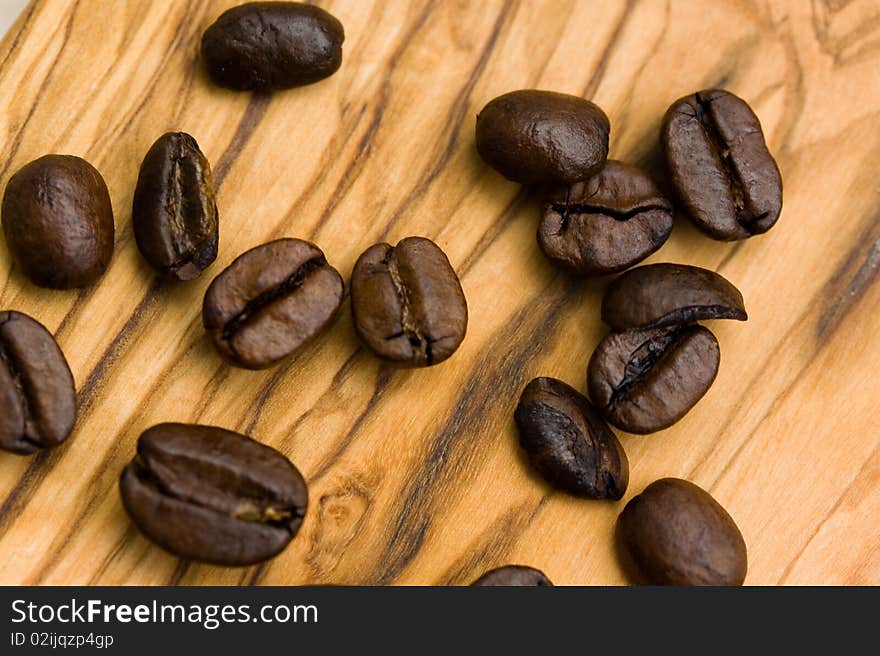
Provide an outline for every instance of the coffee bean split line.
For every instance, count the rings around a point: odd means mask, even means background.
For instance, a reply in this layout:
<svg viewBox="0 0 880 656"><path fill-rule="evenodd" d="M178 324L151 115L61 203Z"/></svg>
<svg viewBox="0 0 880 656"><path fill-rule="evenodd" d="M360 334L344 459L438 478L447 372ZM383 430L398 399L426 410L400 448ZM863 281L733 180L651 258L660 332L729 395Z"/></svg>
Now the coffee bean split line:
<svg viewBox="0 0 880 656"><path fill-rule="evenodd" d="M265 307L277 300L293 293L301 287L310 274L328 263L322 254L307 261L285 280L280 284L264 292L247 302L243 310L227 322L222 334L224 339L228 340L242 326L246 324L251 317Z"/></svg>

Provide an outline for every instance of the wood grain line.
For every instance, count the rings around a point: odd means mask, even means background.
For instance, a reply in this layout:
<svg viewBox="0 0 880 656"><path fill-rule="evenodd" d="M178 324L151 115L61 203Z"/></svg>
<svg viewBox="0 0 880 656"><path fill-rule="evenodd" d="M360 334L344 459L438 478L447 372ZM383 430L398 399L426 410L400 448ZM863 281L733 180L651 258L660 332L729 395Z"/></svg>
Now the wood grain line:
<svg viewBox="0 0 880 656"><path fill-rule="evenodd" d="M479 434L489 408L509 405L509 399L516 398L528 366L549 345L563 308L575 293L577 284L570 279L557 276L539 296L539 302L522 307L489 346L465 384L455 403L453 412L431 441L424 465L407 476L399 507L391 519L391 532L378 563L372 583L388 584L394 581L417 554L428 531L432 527L435 510L457 494L456 490L442 489L449 479L455 479L460 487L473 476L479 462L487 456L485 446L475 439L462 442L461 437L466 434Z"/></svg>
<svg viewBox="0 0 880 656"><path fill-rule="evenodd" d="M551 491L543 495L537 503L525 503L514 506L507 510L482 532L480 536L469 544L463 555L438 577L436 585L454 586L467 584L473 581L485 571L506 564L509 559L508 555L520 536L524 533L538 515L543 510L554 493Z"/></svg>
<svg viewBox="0 0 880 656"><path fill-rule="evenodd" d="M42 82L24 120L18 128L9 150L6 155L6 161L0 171L0 180L5 177L21 145L25 131L31 120L40 102L50 85L59 60L69 42L75 16L80 0L75 0L64 26L64 36L62 42L45 78Z"/></svg>
<svg viewBox="0 0 880 656"><path fill-rule="evenodd" d="M785 568L782 574L778 580L776 585L784 585L799 561L823 528L827 523L840 509L853 487L858 483L869 467L871 467L874 459L880 451L880 439L870 456L866 458L860 469L852 478L837 498L835 502L825 515L816 525L814 529Z"/></svg>
<svg viewBox="0 0 880 656"><path fill-rule="evenodd" d="M495 22L475 65L471 70L464 84L456 95L444 123L444 132L447 136L446 143L437 159L422 173L410 192L393 212L379 236L378 241L385 241L404 213L416 199L422 196L439 174L454 152L466 113L469 98L476 83L484 71L504 25L511 12L512 0L506 0Z"/></svg>
<svg viewBox="0 0 880 656"><path fill-rule="evenodd" d="M267 113L272 96L268 94L253 94L227 148L221 156L214 170L215 189L221 188L232 166L237 160L249 140Z"/></svg>
<svg viewBox="0 0 880 656"><path fill-rule="evenodd" d="M31 20L38 6L37 2L31 2L27 7L24 14L18 18L16 22L10 30L14 30L14 35L13 40L6 54L0 62L0 73L1 75L8 60L17 52L18 47L27 33L30 25Z"/></svg>

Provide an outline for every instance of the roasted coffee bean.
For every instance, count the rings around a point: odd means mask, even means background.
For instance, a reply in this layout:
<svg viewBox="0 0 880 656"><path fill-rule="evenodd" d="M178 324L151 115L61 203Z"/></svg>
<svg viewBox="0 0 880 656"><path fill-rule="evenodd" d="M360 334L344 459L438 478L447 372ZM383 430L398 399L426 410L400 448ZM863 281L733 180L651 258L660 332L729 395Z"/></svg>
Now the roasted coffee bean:
<svg viewBox="0 0 880 656"><path fill-rule="evenodd" d="M218 247L218 215L210 165L193 137L184 132L163 134L151 147L142 163L134 195L132 218L135 238L140 251L149 264L160 274L185 281L197 278L216 258Z"/></svg>
<svg viewBox="0 0 880 656"><path fill-rule="evenodd" d="M614 329L643 328L685 324L703 320L718 319L731 319L745 321L747 317L740 291L719 274L713 271L693 266L667 263L660 263L639 267L626 272L609 285L602 302L602 319Z"/></svg>
<svg viewBox="0 0 880 656"><path fill-rule="evenodd" d="M628 479L628 461L622 446L596 410L583 395L560 380L544 377L532 380L525 388L515 412L520 444L525 451L532 466L552 485L578 496L595 499L620 499L626 490Z"/></svg>
<svg viewBox="0 0 880 656"><path fill-rule="evenodd" d="M244 436L221 428L186 424L166 423L149 428L139 437L136 457L122 470L120 490L124 507L136 525L146 536L177 556L220 565L239 566L254 564L273 557L283 550L299 530L307 507L307 487L300 473L286 457L274 449Z"/></svg>
<svg viewBox="0 0 880 656"><path fill-rule="evenodd" d="M20 454L29 454L41 449L54 446L66 440L72 430L76 416L76 406L74 381L66 360L52 335L43 325L26 315L13 311L0 312L0 449Z"/></svg>
<svg viewBox="0 0 880 656"><path fill-rule="evenodd" d="M672 182L682 203L695 224L714 239L735 240L766 232L777 222L782 206L782 179L776 163L767 148L759 120L745 101L724 90L706 90L680 99L670 107L664 118L661 137Z"/></svg>
<svg viewBox="0 0 880 656"><path fill-rule="evenodd" d="M706 328L695 325L676 325L667 327L611 333L600 342L590 360L587 377L590 397L608 421L615 426L631 433L646 434L667 428L683 417L706 393L716 377L720 358L719 346L713 334Z"/></svg>
<svg viewBox="0 0 880 656"><path fill-rule="evenodd" d="M296 2L253 2L234 7L223 13L204 33L201 44L201 51L210 77L218 85L236 90L268 91L310 84L332 75L341 66L344 29L338 19L319 7Z"/></svg>
<svg viewBox="0 0 880 656"><path fill-rule="evenodd" d="M607 157L610 126L607 116L598 106L580 97L540 90L519 90L502 95L489 102L477 116L476 127L476 145L481 158L508 179L525 184L554 183L572 183L586 179L601 169Z"/></svg>
<svg viewBox="0 0 880 656"><path fill-rule="evenodd" d="M2 224L10 250L26 276L37 286L59 289L84 287L94 282L103 274L110 262L114 247L114 224L109 192L99 172L87 162L79 157L62 155L47 155L27 164L11 177L6 188L2 205Z"/></svg>
<svg viewBox="0 0 880 656"><path fill-rule="evenodd" d="M451 356L465 337L468 316L466 301L458 277L442 250L431 240L420 237L409 237L402 240L394 247L386 243L375 244L362 254L354 267L351 282L351 304L355 329L363 342L379 357L413 366L430 366L441 362Z"/></svg>
<svg viewBox="0 0 880 656"><path fill-rule="evenodd" d="M294 353L319 333L331 322L342 302L344 285L340 274L328 264L322 251L311 242L287 238L273 241L245 252L216 277L206 292L203 305L203 323L219 352L233 364L248 369L265 368Z"/></svg>
<svg viewBox="0 0 880 656"><path fill-rule="evenodd" d="M672 230L673 220L672 206L660 192L651 177L644 170L610 159L600 172L587 180L552 189L546 199L542 219L537 232L539 246L546 256L569 271L582 276L598 276L622 271L642 260L662 246Z"/></svg>
<svg viewBox="0 0 880 656"><path fill-rule="evenodd" d="M470 585L475 586L516 586L520 587L527 586L553 586L552 582L539 570L527 566L515 565L507 565L488 571Z"/></svg>
<svg viewBox="0 0 880 656"><path fill-rule="evenodd" d="M656 585L698 585L725 586L742 585L747 571L747 556L745 542L733 519L711 495L692 483L681 479L667 478L652 483L639 495L630 500L618 520L619 541L631 559L645 583Z"/></svg>

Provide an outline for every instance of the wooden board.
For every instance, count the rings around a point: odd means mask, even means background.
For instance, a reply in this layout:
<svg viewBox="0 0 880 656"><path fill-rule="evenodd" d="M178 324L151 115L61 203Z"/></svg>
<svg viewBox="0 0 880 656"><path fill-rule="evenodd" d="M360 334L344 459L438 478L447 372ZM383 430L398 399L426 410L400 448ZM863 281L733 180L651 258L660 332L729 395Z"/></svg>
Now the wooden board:
<svg viewBox="0 0 880 656"><path fill-rule="evenodd" d="M468 582L487 568L514 561L540 567L558 584L624 584L612 547L613 524L625 501L660 476L684 476L711 491L741 526L749 549L749 584L880 584L880 184L880 3L871 0L711 1L336 1L323 3L344 22L347 34L341 71L319 84L263 98L212 88L197 62L199 35L230 2L46 0L32 4L0 45L0 186L24 163L49 152L83 155L106 177L116 214L117 244L111 268L96 287L57 293L29 285L0 244L0 307L30 312L55 332L77 379L80 409L76 432L62 448L27 458L0 453L0 582L38 584L455 584ZM486 101L507 90L539 86L593 98L612 118L612 157L656 167L659 120L669 103L687 92L724 85L753 104L784 176L784 214L771 233L736 245L711 241L680 220L667 244L651 261L686 262L718 270L743 291L751 319L746 324L715 322L723 359L715 386L684 420L660 434L621 437L631 461L631 487L621 503L584 501L554 491L528 470L516 444L511 415L520 390L535 375L554 375L583 390L587 359L604 332L597 309L606 281L578 282L550 267L534 243L539 200L482 165L474 150L474 116ZM223 365L206 339L200 323L201 299L210 279L242 251L280 235L313 239L345 275L366 246L415 234L435 238L460 273L470 309L469 335L454 358L432 369L408 371L385 366L357 344L347 307L335 325L300 355L267 372L248 372ZM248 433L288 454L310 483L311 505L301 533L283 554L264 566L229 570L181 562L145 540L131 525L118 499L117 479L142 429L170 420L215 424ZM140 160L155 139L166 130L185 130L195 136L215 167L221 219L221 255L205 277L190 284L160 283L141 260L131 235L130 205Z"/></svg>

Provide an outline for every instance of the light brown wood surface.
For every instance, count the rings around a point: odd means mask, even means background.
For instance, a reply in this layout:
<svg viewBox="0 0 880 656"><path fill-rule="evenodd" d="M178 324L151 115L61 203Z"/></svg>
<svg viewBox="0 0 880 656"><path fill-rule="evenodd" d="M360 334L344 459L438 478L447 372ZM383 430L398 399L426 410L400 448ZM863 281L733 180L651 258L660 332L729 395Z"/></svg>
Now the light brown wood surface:
<svg viewBox="0 0 880 656"><path fill-rule="evenodd" d="M624 502L660 476L684 476L709 490L733 515L748 542L750 584L880 584L880 66L880 2L869 0L746 0L321 2L343 21L347 33L342 70L322 83L261 98L211 87L197 61L200 33L232 2L45 0L31 4L0 46L0 187L23 164L46 153L80 154L102 171L111 192L117 228L116 255L99 285L77 292L44 291L27 282L0 243L0 308L27 311L56 334L77 380L80 418L66 445L29 458L0 453L0 582L39 584L424 584L467 583L488 568L514 561L542 568L556 584L625 584L613 550L612 529ZM597 310L606 281L580 282L557 271L543 258L535 242L539 200L480 163L473 144L474 116L486 101L510 89L536 87L580 94L602 105L612 121L611 156L657 169L658 124L668 104L691 91L722 85L750 101L784 176L784 213L771 233L738 244L715 243L679 219L669 241L650 261L686 262L717 270L742 289L751 320L713 323L723 353L719 376L707 396L677 426L650 436L621 436L631 464L630 488L622 502L590 502L555 492L529 471L517 445L511 416L521 389L534 375L556 376L583 390L588 356L605 331ZM372 357L356 342L347 305L336 324L301 354L266 372L246 372L221 363L200 326L201 298L211 279L244 250L281 235L312 239L345 276L366 246L421 234L438 241L460 274L471 312L467 338L454 357L433 369L395 370ZM120 503L116 483L141 431L160 421L201 422L245 432L287 454L309 480L311 501L304 528L284 553L264 566L230 570L182 562L150 543L133 528ZM160 283L141 259L131 236L130 205L140 161L153 141L168 129L193 133L215 167L221 222L220 257L198 282Z"/></svg>

